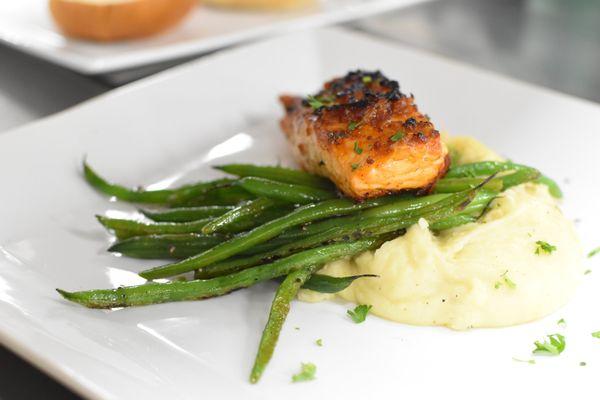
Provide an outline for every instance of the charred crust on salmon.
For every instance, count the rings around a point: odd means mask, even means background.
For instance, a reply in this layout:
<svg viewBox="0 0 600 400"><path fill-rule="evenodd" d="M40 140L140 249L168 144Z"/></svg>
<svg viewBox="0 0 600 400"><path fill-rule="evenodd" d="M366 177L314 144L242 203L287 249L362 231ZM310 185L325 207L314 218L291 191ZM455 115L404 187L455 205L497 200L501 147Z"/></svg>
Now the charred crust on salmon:
<svg viewBox="0 0 600 400"><path fill-rule="evenodd" d="M399 83L386 77L379 71L372 72L357 70L325 83L322 89L312 96L302 97L285 95L280 97L286 113L281 122L282 129L295 149L294 154L299 164L309 171L324 175L333 180L344 193L357 199L379 196L405 190L423 191L431 188L448 167L445 161L447 150L441 141L439 133L426 115L419 112L412 95L402 94Z"/></svg>

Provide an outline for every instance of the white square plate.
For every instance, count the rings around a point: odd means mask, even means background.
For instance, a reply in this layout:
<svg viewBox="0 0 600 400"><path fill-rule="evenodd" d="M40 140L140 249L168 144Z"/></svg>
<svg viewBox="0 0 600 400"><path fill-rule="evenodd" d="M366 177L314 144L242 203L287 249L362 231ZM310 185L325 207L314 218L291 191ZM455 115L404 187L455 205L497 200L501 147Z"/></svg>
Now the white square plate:
<svg viewBox="0 0 600 400"><path fill-rule="evenodd" d="M288 12L266 12L240 11L198 6L182 24L167 32L145 39L113 43L96 43L71 39L64 36L53 22L48 9L48 0L19 0L15 1L0 1L0 41L23 51L85 74L102 74L195 55L238 43L274 34L344 22L380 13L419 2L424 0L318 0L317 5L307 10Z"/></svg>
<svg viewBox="0 0 600 400"><path fill-rule="evenodd" d="M406 48L391 46L355 33L334 29L280 38L208 57L122 88L70 110L0 136L0 180L2 187L0 218L0 338L2 342L85 396L97 398L236 398L251 399L396 398L567 398L576 387L580 398L595 398L600 367L600 342L589 335L600 328L599 270L587 276L571 304L542 321L509 328L456 332L443 328L411 327L370 316L365 324L355 325L344 315L349 304L327 302L318 304L295 302L273 359L259 385L251 386L247 379L275 286L268 283L216 299L107 311L89 310L62 300L53 288L74 290L139 283L136 272L155 264L111 256L105 252L109 238L92 216L108 209L127 211L133 207L109 201L86 185L79 169L84 154L101 173L127 184L159 182L168 184L212 176L208 166L233 161L269 163L290 159L277 123L281 113L276 96L282 92L310 93L325 80L355 68L378 69L401 82L402 91L415 93L419 105L440 128L453 133L473 135L514 160L534 165L563 184L566 215L579 219L578 228L586 249L600 244L597 234L600 221L597 209L600 133L600 108L596 105L510 80ZM567 349L560 357L541 359L534 365L514 362L511 357L529 358L533 341L558 330L556 320L566 318ZM317 381L291 385L290 376L307 360L318 365ZM322 337L324 347L313 344Z"/></svg>

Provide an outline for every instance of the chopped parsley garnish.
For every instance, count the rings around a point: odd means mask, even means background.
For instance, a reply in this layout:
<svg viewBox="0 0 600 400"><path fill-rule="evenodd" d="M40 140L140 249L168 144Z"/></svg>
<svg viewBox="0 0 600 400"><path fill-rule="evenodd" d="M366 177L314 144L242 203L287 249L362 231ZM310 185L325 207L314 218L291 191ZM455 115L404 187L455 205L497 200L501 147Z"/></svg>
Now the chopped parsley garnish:
<svg viewBox="0 0 600 400"><path fill-rule="evenodd" d="M306 100L310 106L314 110L316 110L322 107L324 107L331 103L334 101L330 98L324 97L320 97L320 98L315 96L309 95Z"/></svg>
<svg viewBox="0 0 600 400"><path fill-rule="evenodd" d="M365 321L367 315L372 307L372 305L359 305L353 310L347 310L347 313L352 319L356 324L361 323Z"/></svg>
<svg viewBox="0 0 600 400"><path fill-rule="evenodd" d="M348 125L348 130L351 131L355 130L360 124L359 122L351 121Z"/></svg>
<svg viewBox="0 0 600 400"><path fill-rule="evenodd" d="M519 362L531 364L536 364L536 361L533 359L526 360L513 357L513 360L517 362Z"/></svg>
<svg viewBox="0 0 600 400"><path fill-rule="evenodd" d="M363 150L358 144L358 142L355 142L354 145L354 151L355 153L360 155L361 153L362 155Z"/></svg>
<svg viewBox="0 0 600 400"><path fill-rule="evenodd" d="M561 319L557 321L557 325L562 326L560 327L564 327L566 326L566 322L563 317L562 319L561 317Z"/></svg>
<svg viewBox="0 0 600 400"><path fill-rule="evenodd" d="M315 378L316 370L316 366L312 363L302 363L301 366L301 370L299 373L292 376L292 381L295 382L300 382L314 380Z"/></svg>
<svg viewBox="0 0 600 400"><path fill-rule="evenodd" d="M547 254L551 253L557 249L556 246L554 246L544 241L536 241L536 245L537 245L535 252L536 255L540 255L543 252Z"/></svg>
<svg viewBox="0 0 600 400"><path fill-rule="evenodd" d="M372 77L370 76L363 76L362 78L362 82L366 84L371 83L372 81Z"/></svg>
<svg viewBox="0 0 600 400"><path fill-rule="evenodd" d="M579 363L579 366L586 366L587 364L587 363L582 361L582 362Z"/></svg>
<svg viewBox="0 0 600 400"><path fill-rule="evenodd" d="M322 338L321 340L320 338L315 341L315 342L317 346L322 347L323 345Z"/></svg>
<svg viewBox="0 0 600 400"><path fill-rule="evenodd" d="M597 332L593 332L591 335L595 338L599 338L600 340L600 331L595 331Z"/></svg>
<svg viewBox="0 0 600 400"><path fill-rule="evenodd" d="M587 257L590 258L600 253L600 247L598 247L592 250L592 251L588 253Z"/></svg>
<svg viewBox="0 0 600 400"><path fill-rule="evenodd" d="M556 356L560 354L564 351L566 344L565 338L563 335L556 333L557 334L547 335L548 340L541 342L542 341L537 341L534 343L536 347L533 351L534 354Z"/></svg>
<svg viewBox="0 0 600 400"><path fill-rule="evenodd" d="M392 142L396 142L400 140L405 136L404 132L400 131L399 131L390 137L390 139Z"/></svg>
<svg viewBox="0 0 600 400"><path fill-rule="evenodd" d="M591 273L592 271L589 269L588 269L583 273L586 275Z"/></svg>
<svg viewBox="0 0 600 400"><path fill-rule="evenodd" d="M515 289L517 285L516 284L515 282L510 279L507 275L508 274L508 270L507 270L502 274L500 276L502 279L502 281L497 281L494 285L494 289L499 289L502 285L503 283L508 287L511 289Z"/></svg>
<svg viewBox="0 0 600 400"><path fill-rule="evenodd" d="M357 163L355 163L351 164L351 166L352 170L356 170L359 166L361 164Z"/></svg>
<svg viewBox="0 0 600 400"><path fill-rule="evenodd" d="M505 284L510 288L513 289L517 288L516 287L516 283L509 278L510 277L505 276L504 279Z"/></svg>

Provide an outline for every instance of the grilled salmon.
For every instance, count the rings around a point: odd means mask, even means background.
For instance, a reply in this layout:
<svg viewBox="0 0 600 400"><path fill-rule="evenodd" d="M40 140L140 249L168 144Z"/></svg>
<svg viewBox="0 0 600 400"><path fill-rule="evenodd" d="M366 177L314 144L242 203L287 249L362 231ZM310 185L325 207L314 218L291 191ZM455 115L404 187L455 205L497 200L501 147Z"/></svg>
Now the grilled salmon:
<svg viewBox="0 0 600 400"><path fill-rule="evenodd" d="M389 79L379 72L355 71L326 83L320 92L306 98L282 94L280 100L285 109L285 115L281 121L281 126L290 143L297 162L307 171L330 178L343 193L358 200L408 190L427 192L446 171L449 165L448 151L428 116L419 112L412 95L405 95L400 90L398 82Z"/></svg>

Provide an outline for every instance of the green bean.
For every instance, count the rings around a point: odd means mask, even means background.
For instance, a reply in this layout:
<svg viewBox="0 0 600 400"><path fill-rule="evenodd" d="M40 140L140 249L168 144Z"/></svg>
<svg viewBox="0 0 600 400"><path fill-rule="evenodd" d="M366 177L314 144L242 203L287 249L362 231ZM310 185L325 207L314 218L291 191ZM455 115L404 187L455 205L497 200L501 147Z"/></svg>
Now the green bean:
<svg viewBox="0 0 600 400"><path fill-rule="evenodd" d="M226 213L234 208L233 206L204 206L200 207L193 207L173 208L165 210L138 210L148 218L156 222L188 222L213 217L218 217Z"/></svg>
<svg viewBox="0 0 600 400"><path fill-rule="evenodd" d="M56 290L66 299L90 308L100 308L104 309L120 307L139 306L168 302L196 300L223 295L232 291L286 275L296 270L312 265L322 265L330 261L358 254L381 244L381 239L370 238L351 243L335 244L305 251L274 262L229 275L207 280L175 281L168 283L159 283L151 282L144 285L75 292L68 292L60 289Z"/></svg>
<svg viewBox="0 0 600 400"><path fill-rule="evenodd" d="M237 184L256 196L268 198L294 204L306 204L335 198L336 196L334 192L330 190L298 185L283 183L262 178L247 177L239 180Z"/></svg>
<svg viewBox="0 0 600 400"><path fill-rule="evenodd" d="M319 265L308 266L290 273L279 286L272 303L268 320L262 334L256 357L250 376L250 383L257 383L273 355L280 333L291 306L291 303L302 286L320 266Z"/></svg>
<svg viewBox="0 0 600 400"><path fill-rule="evenodd" d="M83 166L85 180L92 186L98 190L106 194L128 202L155 204L174 204L184 202L203 194L212 189L226 185L230 185L234 180L225 178L212 181L186 185L173 189L151 190L145 190L141 188L129 188L116 184L110 183L100 176L84 161Z"/></svg>
<svg viewBox="0 0 600 400"><path fill-rule="evenodd" d="M357 240L366 236L376 236L399 230L405 227L406 223L401 222L396 219L376 220L371 220L362 221L358 220L353 220L351 224L334 228L281 246L273 250L249 256L237 257L227 259L204 267L195 271L194 279L206 279L229 274L279 258L287 256L300 251L316 247L320 245Z"/></svg>
<svg viewBox="0 0 600 400"><path fill-rule="evenodd" d="M525 182L532 181L539 178L540 174L537 170L530 168L519 170L508 175L492 178L486 185L486 187L492 190L501 191ZM435 191L437 193L452 193L474 187L481 184L486 178L443 178L436 184Z"/></svg>
<svg viewBox="0 0 600 400"><path fill-rule="evenodd" d="M488 206L488 205L499 193L485 188L482 188L470 204L460 213L456 215L450 216L439 221L434 222L430 224L430 229L437 231L445 230L476 221Z"/></svg>
<svg viewBox="0 0 600 400"><path fill-rule="evenodd" d="M437 182L434 189L434 193L453 193L461 191L478 185L482 182L484 178L443 178ZM492 190L500 191L503 189L502 182L499 178L496 178L488 183L488 188Z"/></svg>
<svg viewBox="0 0 600 400"><path fill-rule="evenodd" d="M509 161L508 162L494 161L485 161L481 162L469 163L451 167L446 174L444 178L459 178L489 176L496 173L521 169L526 169L530 168L523 165L513 163Z"/></svg>
<svg viewBox="0 0 600 400"><path fill-rule="evenodd" d="M451 195L447 194L435 194L421 197L410 198L382 206L372 208L364 213L365 215L375 217L390 217L402 215L415 211L419 211L434 204L441 204L439 202L450 198Z"/></svg>
<svg viewBox="0 0 600 400"><path fill-rule="evenodd" d="M268 222L242 235L235 237L200 254L182 261L158 267L141 272L140 276L149 279L154 279L166 277L192 271L231 257L275 237L288 228L308 222L333 216L349 214L367 208L389 203L394 200L392 195L388 198L369 199L361 203L355 203L348 199L342 199L328 200L320 203L305 205L280 218Z"/></svg>
<svg viewBox="0 0 600 400"><path fill-rule="evenodd" d="M261 215L267 210L279 205L279 203L274 200L266 198L258 198L258 199L249 201L249 202L239 206L216 218L211 221L202 228L202 232L205 234L210 234L225 229L229 226L236 223L240 220L244 220L250 218L255 218Z"/></svg>
<svg viewBox="0 0 600 400"><path fill-rule="evenodd" d="M557 183L557 182L546 176L542 176L534 182L545 185L548 187L549 192L553 197L557 198L561 198L563 197L563 193L560 187Z"/></svg>
<svg viewBox="0 0 600 400"><path fill-rule="evenodd" d="M419 218L424 217L431 223L450 217L462 211L473 198L478 198L476 192L483 189L475 189L450 196L443 200L438 207L424 207L426 211L409 213L404 216L397 215L389 216L389 209L381 216L369 216L370 210L362 214L338 219L335 225L327 230L310 235L304 238L299 238L276 249L250 256L232 258L205 266L195 272L195 279L205 279L228 274L259 264L263 262L288 255L298 251L331 242L354 240L364 236L374 236L397 231L407 228L417 222Z"/></svg>
<svg viewBox="0 0 600 400"><path fill-rule="evenodd" d="M434 231L440 231L449 229L453 228L470 223L478 221L478 216L466 214L459 214L437 222L430 225L430 229Z"/></svg>
<svg viewBox="0 0 600 400"><path fill-rule="evenodd" d="M531 168L528 169L518 170L515 172L501 177L493 178L501 180L503 185L502 190L505 190L511 187L527 182L536 180L540 177L540 173L538 170Z"/></svg>
<svg viewBox="0 0 600 400"><path fill-rule="evenodd" d="M505 162L493 161L483 161L485 162L480 162L465 164L451 168L446 175L445 178L458 178L469 177L486 176L495 173L513 170L519 170L530 169L532 168L521 164L517 164L510 161ZM562 198L563 194L558 184L550 178L546 176L541 176L536 181L536 182L547 186L552 196L558 198Z"/></svg>
<svg viewBox="0 0 600 400"><path fill-rule="evenodd" d="M230 164L216 167L215 168L224 172L241 177L258 177L280 182L306 186L325 189L331 189L334 187L332 182L325 178L302 171L293 169L276 166L258 166L250 164Z"/></svg>
<svg viewBox="0 0 600 400"><path fill-rule="evenodd" d="M106 228L114 231L116 237L122 240L134 236L170 234L202 233L202 228L208 223L213 220L209 218L195 221L177 223L167 222L146 222L123 219L117 219L100 216L96 217ZM225 226L221 227L220 232L229 234L242 232L282 216L288 213L290 209L284 208L272 208L264 211L262 214L255 217L249 216L241 217Z"/></svg>
<svg viewBox="0 0 600 400"><path fill-rule="evenodd" d="M114 231L117 238L121 240L136 236L140 236L160 234L172 234L195 233L200 233L202 228L211 219L206 219L183 223L173 223L169 222L153 223L132 220L111 218L97 215L96 217L101 224L106 228Z"/></svg>
<svg viewBox="0 0 600 400"><path fill-rule="evenodd" d="M171 206L183 207L202 206L211 206L215 205L222 206L237 206L239 203L257 198L255 196L239 186L233 186L217 187L193 198L187 199L186 200L171 204Z"/></svg>
<svg viewBox="0 0 600 400"><path fill-rule="evenodd" d="M118 242L111 246L108 251L113 252L117 252L129 257L145 259L183 259L195 255L224 241L224 237L216 235L184 234L166 234L164 235L136 236Z"/></svg>
<svg viewBox="0 0 600 400"><path fill-rule="evenodd" d="M401 215L428 206L448 197L450 194L438 194L414 198L416 197L398 196L389 200L386 204L382 204L371 208L366 213L367 216L378 217L389 217ZM303 237L325 231L326 230L337 227L340 223L341 218L334 218L311 224L287 230L279 236L279 240L292 240L296 238Z"/></svg>

